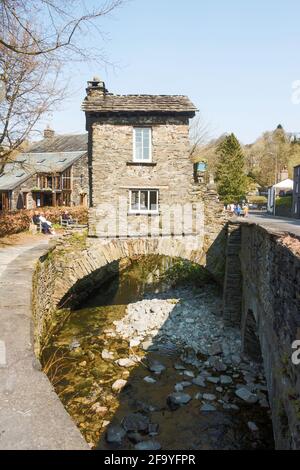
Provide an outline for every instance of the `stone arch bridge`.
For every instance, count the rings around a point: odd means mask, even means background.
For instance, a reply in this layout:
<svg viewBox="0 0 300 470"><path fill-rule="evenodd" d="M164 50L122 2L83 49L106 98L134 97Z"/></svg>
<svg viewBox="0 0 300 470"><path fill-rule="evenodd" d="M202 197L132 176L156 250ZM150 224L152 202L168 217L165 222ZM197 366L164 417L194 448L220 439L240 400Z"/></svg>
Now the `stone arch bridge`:
<svg viewBox="0 0 300 470"><path fill-rule="evenodd" d="M207 249L204 238L193 237L170 237L102 240L89 238L77 244L73 242L68 245L68 239L62 240L61 243L52 248L46 256L41 258L34 275L33 308L35 327L35 349L38 356L44 343L52 332L56 325L55 312L58 308L62 309L74 306L83 300L102 283L119 272L122 260L151 255L161 255L176 258L180 258L205 267L212 263L212 256L208 255L213 243ZM217 238L214 243L220 248ZM220 273L215 272L217 279Z"/></svg>
<svg viewBox="0 0 300 470"><path fill-rule="evenodd" d="M288 236L272 232L267 228L246 221L230 223L206 238L171 237L103 240L89 238L87 244L79 240L76 249L68 248L68 239L64 240L39 262L34 275L33 306L35 329L35 350L38 354L58 323L62 321L62 317L57 317L58 307L67 307L69 302L79 302L109 277L119 271L121 259L155 254L183 258L206 267L223 286L223 313L225 325L240 327L244 350L254 361L263 360L272 414L276 447L282 449L300 449L300 367L292 363L292 344L298 337L300 330L300 257L288 244Z"/></svg>

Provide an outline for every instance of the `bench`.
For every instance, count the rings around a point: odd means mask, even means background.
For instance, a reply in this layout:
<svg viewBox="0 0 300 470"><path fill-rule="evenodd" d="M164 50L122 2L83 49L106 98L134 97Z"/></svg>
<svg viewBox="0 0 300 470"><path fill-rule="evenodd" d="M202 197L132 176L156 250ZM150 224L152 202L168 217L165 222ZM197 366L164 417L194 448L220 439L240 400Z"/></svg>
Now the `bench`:
<svg viewBox="0 0 300 470"><path fill-rule="evenodd" d="M67 228L76 227L78 226L78 219L65 219L62 217L60 217L60 223L61 227Z"/></svg>
<svg viewBox="0 0 300 470"><path fill-rule="evenodd" d="M35 232L42 233L42 223L39 221L38 223L34 223L32 219L30 226L30 231Z"/></svg>

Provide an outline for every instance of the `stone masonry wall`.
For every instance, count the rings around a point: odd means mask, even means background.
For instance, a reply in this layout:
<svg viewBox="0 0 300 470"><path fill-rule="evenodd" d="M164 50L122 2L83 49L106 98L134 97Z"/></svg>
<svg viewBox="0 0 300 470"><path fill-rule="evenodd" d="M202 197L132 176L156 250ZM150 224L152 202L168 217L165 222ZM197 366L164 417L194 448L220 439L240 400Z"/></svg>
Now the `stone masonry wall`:
<svg viewBox="0 0 300 470"><path fill-rule="evenodd" d="M89 220L89 234L97 237L97 225L100 221L103 225L107 222L109 236L115 236L113 222L111 218L119 201L119 197L123 197L125 215L128 211L129 189L147 189L151 188L159 190L159 201L161 205L184 204L190 202L189 193L190 184L193 173L193 167L189 157L189 134L188 119L184 117L175 119L171 117L159 118L155 116L143 117L136 116L135 118L105 118L96 120L92 125L92 146L90 158L91 171L92 203ZM133 126L148 126L152 128L152 165L137 165L133 163ZM128 230L123 226L118 227L118 235L127 236L128 232L140 236L148 236L151 223L159 234L162 220L159 216L136 215L127 215ZM182 227L176 223L163 235L182 234ZM108 205L99 209L99 204Z"/></svg>
<svg viewBox="0 0 300 470"><path fill-rule="evenodd" d="M14 210L19 209L23 209L24 207L24 198L23 193L27 193L27 207L28 209L32 209L35 207L35 203L32 196L32 188L36 187L37 183L37 176L35 175L28 179L20 185L14 190L12 192L12 205L11 209Z"/></svg>
<svg viewBox="0 0 300 470"><path fill-rule="evenodd" d="M88 205L89 190L88 169L88 158L87 154L86 154L75 162L72 167L73 186L72 197L72 204L77 206L81 204L81 196L85 195L85 204L83 205Z"/></svg>
<svg viewBox="0 0 300 470"><path fill-rule="evenodd" d="M224 312L228 322L239 325L242 331L243 343L245 353L252 351L256 341L256 337L249 338L249 327L253 317L255 322L255 333L258 338L265 369L272 415L276 447L280 449L300 449L300 367L292 364L292 343L296 340L300 325L300 258L289 249L280 235L272 233L257 225L243 222L240 227L235 224L229 224L229 243L224 290Z"/></svg>

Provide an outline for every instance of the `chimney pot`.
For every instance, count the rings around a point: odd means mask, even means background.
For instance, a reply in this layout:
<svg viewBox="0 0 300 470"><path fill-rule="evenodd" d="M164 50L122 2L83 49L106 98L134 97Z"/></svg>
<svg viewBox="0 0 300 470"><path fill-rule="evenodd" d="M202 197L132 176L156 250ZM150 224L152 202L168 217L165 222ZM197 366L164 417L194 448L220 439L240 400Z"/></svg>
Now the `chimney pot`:
<svg viewBox="0 0 300 470"><path fill-rule="evenodd" d="M108 90L106 89L104 81L99 77L95 76L93 79L87 82L88 86L86 90L88 96L103 96L107 94Z"/></svg>
<svg viewBox="0 0 300 470"><path fill-rule="evenodd" d="M44 131L44 138L47 139L53 138L55 134L55 131L48 126L47 127Z"/></svg>

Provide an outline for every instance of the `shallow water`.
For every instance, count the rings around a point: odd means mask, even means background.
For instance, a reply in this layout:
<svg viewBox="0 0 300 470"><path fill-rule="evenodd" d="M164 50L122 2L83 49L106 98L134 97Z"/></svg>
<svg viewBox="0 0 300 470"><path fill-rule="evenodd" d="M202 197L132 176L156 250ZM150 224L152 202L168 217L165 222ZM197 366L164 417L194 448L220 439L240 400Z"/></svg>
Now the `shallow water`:
<svg viewBox="0 0 300 470"><path fill-rule="evenodd" d="M229 366L225 374L235 376L233 384L223 387L223 392L217 392L215 384L207 383L204 390L192 384L183 390L194 399L172 412L167 403L167 396L174 391L174 386L180 382L190 380L184 375L184 370L175 370L174 365L179 362L184 365L185 369L197 376L201 370L216 377L216 371L204 364L207 358L199 353L197 359L200 367L183 362L184 344L161 338L153 341L152 351L139 347L130 348L128 342L116 333L115 322L125 317L127 305L148 298L176 299L183 303L198 296L206 298L211 303L214 299L218 307L220 301L218 289L211 284L189 287L174 288L160 276L173 262L168 258L150 257L135 262L117 277L104 285L79 309L73 312L44 351L42 360L44 367L60 398L91 447L101 449L132 449L137 441L150 438L148 432L140 432L136 437L127 433L120 445L106 443L106 430L111 424L119 426L124 418L132 413L140 412L159 428L150 437L159 442L163 449L239 449L274 448L269 410L257 404L251 405L238 400L239 410L224 410L221 401L226 393L229 403L237 403L235 395L236 384L244 384L244 377L239 366ZM201 412L202 400L196 397L199 392L216 394L215 412ZM150 374L147 364L156 359L166 367L161 375ZM114 361L120 358L133 357L139 358L134 366L125 368L119 367ZM121 378L127 380L127 386L119 393L112 392L112 383ZM114 352L114 359L102 359L102 350ZM254 433L248 427L248 421L256 423L259 431ZM145 376L152 376L157 382L148 384L144 380ZM257 381L264 381L257 373Z"/></svg>

